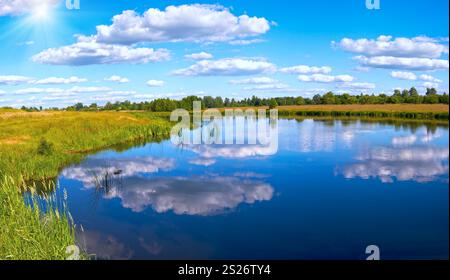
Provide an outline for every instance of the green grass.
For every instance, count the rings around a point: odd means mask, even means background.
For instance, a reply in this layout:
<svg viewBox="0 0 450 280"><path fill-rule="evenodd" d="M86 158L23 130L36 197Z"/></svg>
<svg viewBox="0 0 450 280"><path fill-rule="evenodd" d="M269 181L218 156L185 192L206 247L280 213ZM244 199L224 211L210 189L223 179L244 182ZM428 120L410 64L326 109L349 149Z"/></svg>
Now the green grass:
<svg viewBox="0 0 450 280"><path fill-rule="evenodd" d="M52 181L45 179L55 177L64 166L82 161L88 154L105 148L122 149L126 146L137 141L142 142L169 136L171 125L167 119L147 113L101 112L46 112L26 113L19 111L0 112L0 259L66 259L66 247L75 244L74 226L69 222L68 217L62 207L57 207L53 198L47 198L39 203L25 203L22 192L26 190L36 191L35 186L29 186L31 181Z"/></svg>
<svg viewBox="0 0 450 280"><path fill-rule="evenodd" d="M0 180L0 259L27 260L54 260L67 258L66 249L68 246L76 244L74 227L69 221L68 216L65 211L57 210L55 198L49 196L42 201L34 200L30 203L24 203L24 199L21 193L17 189L19 183L11 178L5 177Z"/></svg>
<svg viewBox="0 0 450 280"><path fill-rule="evenodd" d="M86 154L122 143L134 141L140 141L168 135L170 131L170 123L165 119L145 113L93 112L47 112L43 113L19 113L15 115L10 115L2 120L0 113L0 176L23 177L28 180L53 177L57 175L61 168L69 164L76 163L83 159ZM43 141L52 147L45 153L39 152Z"/></svg>

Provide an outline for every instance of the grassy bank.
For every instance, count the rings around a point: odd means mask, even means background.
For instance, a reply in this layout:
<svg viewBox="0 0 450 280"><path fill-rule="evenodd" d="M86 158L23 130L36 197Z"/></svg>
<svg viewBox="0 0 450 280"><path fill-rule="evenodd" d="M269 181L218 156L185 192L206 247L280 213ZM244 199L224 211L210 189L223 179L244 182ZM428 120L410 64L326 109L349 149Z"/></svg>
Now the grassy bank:
<svg viewBox="0 0 450 280"><path fill-rule="evenodd" d="M347 116L367 117L382 118L395 118L418 119L427 119L448 120L449 116L449 110L448 105L440 104L381 104L379 105L316 105L294 106L282 106L278 107L279 111L279 115L284 116Z"/></svg>
<svg viewBox="0 0 450 280"><path fill-rule="evenodd" d="M326 116L337 117L358 117L381 118L394 118L411 119L434 120L449 120L449 109L448 105L442 104L373 104L371 105L309 105L287 106L277 106L279 116L284 116L293 117L297 116L314 117L322 117ZM241 107L242 109L249 108L263 108L267 109L269 107Z"/></svg>
<svg viewBox="0 0 450 280"><path fill-rule="evenodd" d="M24 203L24 198L17 188L21 184L17 181L7 177L0 179L0 259L10 259L15 260L19 259L28 260L54 260L67 258L66 249L69 245L76 245L74 227L70 222L66 211L56 211L54 206L55 200L51 197L41 201L33 200L32 207Z"/></svg>
<svg viewBox="0 0 450 280"><path fill-rule="evenodd" d="M168 134L170 130L170 123L164 119L145 113L97 112L39 112L33 113L15 112L0 114L0 176L6 175L15 177L23 176L27 179L36 179L52 177L57 175L61 167L71 163L79 162L87 153L125 142L148 139Z"/></svg>
<svg viewBox="0 0 450 280"><path fill-rule="evenodd" d="M91 152L129 142L136 141L143 141L168 135L171 127L170 123L165 119L146 113L104 112L95 113L83 112L53 112L49 111L29 113L11 110L2 110L0 116L0 259L66 259L66 247L75 244L74 230L64 213L56 210L51 199L39 206L35 203L33 207L25 203L20 191L31 188L25 184L29 181L55 177L64 166L81 161L85 156Z"/></svg>

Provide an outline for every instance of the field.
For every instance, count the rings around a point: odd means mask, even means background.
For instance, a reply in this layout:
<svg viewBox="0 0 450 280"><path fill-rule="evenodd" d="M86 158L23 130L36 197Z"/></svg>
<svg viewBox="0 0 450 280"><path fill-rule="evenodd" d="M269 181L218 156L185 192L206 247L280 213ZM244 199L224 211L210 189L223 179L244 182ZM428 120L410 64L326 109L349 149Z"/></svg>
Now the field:
<svg viewBox="0 0 450 280"><path fill-rule="evenodd" d="M25 190L34 190L29 181L55 177L61 168L69 164L81 161L87 154L93 151L132 141L143 141L168 135L171 125L167 120L144 113L101 112L97 113L79 112L43 112L27 113L20 111L2 110L0 116L0 259L64 259L66 255L66 247L75 244L74 225L69 221L67 213L55 210L55 199L49 196L41 207L51 210L43 211L38 207L30 207L25 204L21 192Z"/></svg>

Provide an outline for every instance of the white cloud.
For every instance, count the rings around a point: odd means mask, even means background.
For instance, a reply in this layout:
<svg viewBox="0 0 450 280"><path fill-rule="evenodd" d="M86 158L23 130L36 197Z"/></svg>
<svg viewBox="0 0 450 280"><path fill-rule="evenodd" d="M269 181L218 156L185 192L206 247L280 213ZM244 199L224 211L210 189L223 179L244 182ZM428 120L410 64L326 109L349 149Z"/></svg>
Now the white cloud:
<svg viewBox="0 0 450 280"><path fill-rule="evenodd" d="M286 90L290 91L293 90L288 85L281 83L276 83L272 84L266 84L258 85L251 87L245 87L244 90L250 90L267 91L275 91Z"/></svg>
<svg viewBox="0 0 450 280"><path fill-rule="evenodd" d="M121 83L127 83L131 81L127 78L116 75L113 75L109 77L104 79L106 81Z"/></svg>
<svg viewBox="0 0 450 280"><path fill-rule="evenodd" d="M104 86L98 87L94 86L88 87L83 87L75 86L68 90L69 92L80 93L85 93L98 92L102 92L112 90L108 87L102 87Z"/></svg>
<svg viewBox="0 0 450 280"><path fill-rule="evenodd" d="M359 163L346 166L342 170L344 177L349 179L356 178L368 179L378 177L382 182L389 183L395 179L399 181L406 181L429 182L436 180L441 176L445 176L449 172L448 159L449 149L445 148L419 147L404 148L394 147L396 148L378 147L364 152L358 157ZM413 138L408 141L412 142Z"/></svg>
<svg viewBox="0 0 450 280"><path fill-rule="evenodd" d="M0 16L11 15L19 15L32 12L34 11L41 5L53 6L58 4L61 1L57 0L0 0Z"/></svg>
<svg viewBox="0 0 450 280"><path fill-rule="evenodd" d="M109 45L95 42L92 38L89 37L79 36L77 43L71 45L58 48L51 48L44 51L33 56L32 61L45 64L62 65L72 65L77 66L81 65L102 64L115 64L124 63L141 64L162 61L170 59L170 55L169 51L165 49L141 48L118 45Z"/></svg>
<svg viewBox="0 0 450 280"><path fill-rule="evenodd" d="M449 61L441 59L417 58L402 57L382 56L369 57L363 56L356 56L355 58L364 66L372 67L377 68L396 69L419 70L430 70L449 69Z"/></svg>
<svg viewBox="0 0 450 280"><path fill-rule="evenodd" d="M432 82L436 83L440 83L443 81L441 80L436 78L430 75L425 74L421 74L419 78L424 81Z"/></svg>
<svg viewBox="0 0 450 280"><path fill-rule="evenodd" d="M376 85L374 83L360 82L347 82L340 84L339 87L344 88L359 90L364 90L375 89Z"/></svg>
<svg viewBox="0 0 450 280"><path fill-rule="evenodd" d="M314 74L312 75L300 75L299 74L298 79L303 82L315 82L324 83L343 82L352 82L354 79L354 77L349 75L339 75L335 76L319 74Z"/></svg>
<svg viewBox="0 0 450 280"><path fill-rule="evenodd" d="M392 71L390 75L392 75L390 76L397 79L408 80L416 80L417 78L417 77L414 73L410 72L394 71Z"/></svg>
<svg viewBox="0 0 450 280"><path fill-rule="evenodd" d="M17 90L13 93L18 94L37 94L41 93L60 94L68 94L68 95L76 93L84 93L103 92L111 90L110 88L106 87L83 87L75 86L69 89L53 88L26 88Z"/></svg>
<svg viewBox="0 0 450 280"><path fill-rule="evenodd" d="M251 39L247 40L243 39L245 40L234 40L229 42L230 45L243 46L253 44L266 42L266 40L260 39Z"/></svg>
<svg viewBox="0 0 450 280"><path fill-rule="evenodd" d="M425 82L421 85L425 88L435 88L435 89L439 88L439 84L434 82Z"/></svg>
<svg viewBox="0 0 450 280"><path fill-rule="evenodd" d="M283 73L290 74L327 74L331 72L332 68L328 66L323 66L319 67L315 66L299 65L297 66L282 68L279 71Z"/></svg>
<svg viewBox="0 0 450 280"><path fill-rule="evenodd" d="M275 65L266 61L262 60L249 59L235 58L224 58L226 59L214 60L206 60L200 61L193 65L184 69L174 70L173 75L190 76L217 76L250 75L270 72L274 72L276 69Z"/></svg>
<svg viewBox="0 0 450 280"><path fill-rule="evenodd" d="M270 84L277 83L278 81L272 78L268 77L255 77L251 78L238 80L232 80L228 83L233 84Z"/></svg>
<svg viewBox="0 0 450 280"><path fill-rule="evenodd" d="M216 163L216 160L212 159L194 158L196 159L189 160L189 163L195 165L203 166L207 167L212 165Z"/></svg>
<svg viewBox="0 0 450 280"><path fill-rule="evenodd" d="M264 34L270 30L270 22L264 18L252 17L247 15L235 16L228 9L218 5L207 5L194 4L190 5L169 6L162 10L152 8L146 11L142 16L134 11L128 10L119 15L114 16L112 25L107 26L103 25L97 26L97 33L95 36L97 41L110 44L133 44L141 42L219 42L245 38Z"/></svg>
<svg viewBox="0 0 450 280"><path fill-rule="evenodd" d="M29 81L33 80L32 78L23 76L11 75L6 75L4 76L0 76L0 85L16 85L29 82Z"/></svg>
<svg viewBox="0 0 450 280"><path fill-rule="evenodd" d="M448 52L448 47L437 43L427 37L403 38L402 37L393 39L392 36L379 36L376 40L363 38L355 40L348 38L344 38L338 43L332 43L345 51L346 51L372 57L375 56L384 56L418 58L439 58L443 54Z"/></svg>
<svg viewBox="0 0 450 280"><path fill-rule="evenodd" d="M160 80L149 80L148 82L147 80L147 85L151 87L160 87L164 86L165 82Z"/></svg>
<svg viewBox="0 0 450 280"><path fill-rule="evenodd" d="M46 93L60 93L65 91L63 89L55 88L23 88L25 89L20 89L15 91L14 93L17 94L29 94Z"/></svg>
<svg viewBox="0 0 450 280"><path fill-rule="evenodd" d="M203 52L199 52L201 53L194 53L187 55L185 55L185 58L189 59L198 60L202 60L209 59L213 58L213 55L209 53Z"/></svg>
<svg viewBox="0 0 450 280"><path fill-rule="evenodd" d="M55 77L51 77L33 81L30 83L37 84L65 84L78 83L87 82L88 80L84 78L80 78L75 76L72 76L68 78Z"/></svg>
<svg viewBox="0 0 450 280"><path fill-rule="evenodd" d="M2 95L6 94L6 91L0 90L0 95Z"/></svg>

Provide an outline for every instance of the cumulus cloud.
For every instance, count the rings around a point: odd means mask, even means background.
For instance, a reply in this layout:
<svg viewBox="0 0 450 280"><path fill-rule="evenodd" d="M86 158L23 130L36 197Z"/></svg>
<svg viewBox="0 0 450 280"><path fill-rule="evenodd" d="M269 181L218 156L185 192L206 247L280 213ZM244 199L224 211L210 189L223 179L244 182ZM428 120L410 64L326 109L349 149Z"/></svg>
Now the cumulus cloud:
<svg viewBox="0 0 450 280"><path fill-rule="evenodd" d="M214 60L203 60L198 62L190 67L173 71L173 75L188 76L228 76L249 75L273 72L276 70L276 66L273 64L264 60L251 59L237 58L224 58L226 59Z"/></svg>
<svg viewBox="0 0 450 280"><path fill-rule="evenodd" d="M202 60L209 59L213 58L213 55L209 53L205 52L200 52L198 53L194 53L186 55L185 54L185 58L189 59L198 60Z"/></svg>
<svg viewBox="0 0 450 280"><path fill-rule="evenodd" d="M65 93L74 93L72 94L79 93L86 93L103 92L111 90L109 87L83 87L75 86L69 89L51 88L26 88L17 90L13 93L18 94L29 94L50 93L60 93L58 94Z"/></svg>
<svg viewBox="0 0 450 280"><path fill-rule="evenodd" d="M75 66L97 64L118 64L122 63L141 64L152 62L164 61L170 59L170 52L165 49L142 48L119 45L115 45L99 43L89 37L79 36L77 42L71 45L65 46L58 48L51 48L43 51L33 56L32 61L43 64L62 65L71 65Z"/></svg>
<svg viewBox="0 0 450 280"><path fill-rule="evenodd" d="M436 70L449 68L449 62L445 59L440 59L444 54L448 54L449 50L448 46L440 43L442 41L424 36L410 38L394 38L390 36L381 35L376 39L355 39L345 38L338 42L332 42L333 46L337 47L345 51L358 54L354 58L360 62L361 66L367 67L393 69L414 70ZM400 79L407 77L399 75Z"/></svg>
<svg viewBox="0 0 450 280"><path fill-rule="evenodd" d="M339 87L344 88L352 89L357 90L364 90L375 89L376 85L374 83L360 82L345 82L343 83L338 85Z"/></svg>
<svg viewBox="0 0 450 280"><path fill-rule="evenodd" d="M150 87L160 87L164 86L165 82L160 80L149 80L148 82L147 80L147 85Z"/></svg>
<svg viewBox="0 0 450 280"><path fill-rule="evenodd" d="M56 77L50 77L34 81L33 81L30 83L37 84L67 84L78 83L87 82L88 80L84 78L80 78L75 76L72 76L68 78Z"/></svg>
<svg viewBox="0 0 450 280"><path fill-rule="evenodd" d="M260 39L245 39L241 40L233 40L229 42L230 45L241 46L243 46L253 44L266 42L266 40Z"/></svg>
<svg viewBox="0 0 450 280"><path fill-rule="evenodd" d="M0 0L0 16L12 15L14 16L23 14L31 12L36 9L39 5L56 6L61 0Z"/></svg>
<svg viewBox="0 0 450 280"><path fill-rule="evenodd" d="M421 85L425 88L435 88L435 89L439 88L439 83L431 82L425 82Z"/></svg>
<svg viewBox="0 0 450 280"><path fill-rule="evenodd" d="M296 90L289 87L291 86L281 83L275 83L273 84L267 84L257 85L249 87L244 87L244 90L261 91L291 91Z"/></svg>
<svg viewBox="0 0 450 280"><path fill-rule="evenodd" d="M327 74L331 72L332 68L328 66L323 66L319 67L315 66L299 65L295 66L283 68L282 67L279 71L282 73L291 74Z"/></svg>
<svg viewBox="0 0 450 280"><path fill-rule="evenodd" d="M355 40L348 38L344 38L338 43L333 42L334 45L339 47L345 51L359 54L370 57L379 56L406 57L413 58L439 58L443 54L448 52L448 47L444 45L439 44L427 37L404 38L402 37L393 39L393 36L385 36L381 35L376 40L363 38Z"/></svg>
<svg viewBox="0 0 450 280"><path fill-rule="evenodd" d="M421 74L419 78L424 81L437 83L441 83L443 81L441 80L436 78L430 75L425 74Z"/></svg>
<svg viewBox="0 0 450 280"><path fill-rule="evenodd" d="M252 78L236 80L232 80L228 83L237 85L240 84L273 84L278 82L278 81L272 78L268 77L254 77Z"/></svg>
<svg viewBox="0 0 450 280"><path fill-rule="evenodd" d="M391 77L398 79L407 80L416 80L417 78L416 74L415 74L411 72L393 71L392 70L391 75L390 73Z"/></svg>
<svg viewBox="0 0 450 280"><path fill-rule="evenodd" d="M443 69L441 70L449 69L449 61L441 59L419 58L402 57L382 56L369 57L363 56L356 56L355 59L359 61L363 66L378 68L393 69L421 70L436 70Z"/></svg>
<svg viewBox="0 0 450 280"><path fill-rule="evenodd" d="M104 79L106 81L121 83L127 83L131 81L127 78L116 75L113 75L109 77Z"/></svg>
<svg viewBox="0 0 450 280"><path fill-rule="evenodd" d="M270 22L264 18L252 17L245 15L236 16L228 9L218 5L207 5L194 4L190 5L169 6L162 10L154 8L149 9L141 15L134 11L129 10L125 11L120 14L113 17L111 26L103 25L97 26L97 33L95 37L98 42L110 44L133 44L143 42L220 42L256 36L264 34L270 30Z"/></svg>
<svg viewBox="0 0 450 280"><path fill-rule="evenodd" d="M300 75L298 76L298 80L304 82L313 82L324 83L345 82L352 82L354 79L354 77L349 75L340 75L334 76L330 75L318 74L315 74L311 75Z"/></svg>
<svg viewBox="0 0 450 280"><path fill-rule="evenodd" d="M0 85L16 85L24 83L26 83L33 80L32 78L23 76L13 75L7 75L3 76L0 76Z"/></svg>

